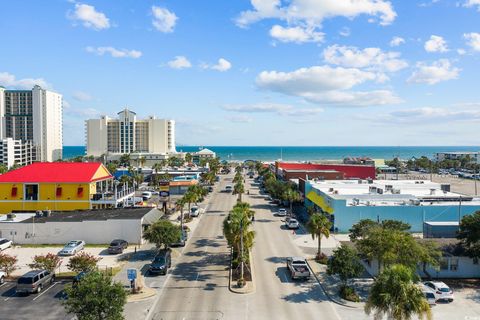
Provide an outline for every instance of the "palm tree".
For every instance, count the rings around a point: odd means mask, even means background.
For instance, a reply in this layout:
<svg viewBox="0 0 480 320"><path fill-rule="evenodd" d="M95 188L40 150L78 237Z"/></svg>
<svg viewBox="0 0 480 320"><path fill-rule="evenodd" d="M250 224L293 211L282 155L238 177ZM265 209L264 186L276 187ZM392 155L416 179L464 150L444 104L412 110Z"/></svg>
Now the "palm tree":
<svg viewBox="0 0 480 320"><path fill-rule="evenodd" d="M422 291L414 282L416 277L411 269L403 265L393 265L382 272L375 281L372 287L367 301L365 307L366 314L370 315L373 311L374 319L383 319L386 314L388 319L401 320L409 320L416 315L421 319L425 318L430 320L432 317L430 306L426 300Z"/></svg>
<svg viewBox="0 0 480 320"><path fill-rule="evenodd" d="M243 182L243 176L239 173L237 172L234 177L232 181L233 181L233 183Z"/></svg>
<svg viewBox="0 0 480 320"><path fill-rule="evenodd" d="M186 153L185 156L185 160L187 163L191 163L192 161L192 155L190 153Z"/></svg>
<svg viewBox="0 0 480 320"><path fill-rule="evenodd" d="M240 182L237 182L234 186L232 194L238 194L238 198L237 201L240 202L242 201L242 194L245 193L245 189L243 184L240 180Z"/></svg>
<svg viewBox="0 0 480 320"><path fill-rule="evenodd" d="M306 226L313 239L318 238L318 246L317 259L320 259L322 255L321 250L321 242L322 236L329 237L332 224L328 218L328 217L322 214L314 213L310 218Z"/></svg>
<svg viewBox="0 0 480 320"><path fill-rule="evenodd" d="M256 213L252 210L251 209L250 204L245 202L237 202L234 206L237 210L241 211L245 214L246 214L248 218L250 218L255 215L253 214Z"/></svg>
<svg viewBox="0 0 480 320"><path fill-rule="evenodd" d="M293 202L296 202L302 200L302 198L299 192L290 188L287 188L282 195L282 199L289 202L290 208L290 214L294 213L293 212Z"/></svg>

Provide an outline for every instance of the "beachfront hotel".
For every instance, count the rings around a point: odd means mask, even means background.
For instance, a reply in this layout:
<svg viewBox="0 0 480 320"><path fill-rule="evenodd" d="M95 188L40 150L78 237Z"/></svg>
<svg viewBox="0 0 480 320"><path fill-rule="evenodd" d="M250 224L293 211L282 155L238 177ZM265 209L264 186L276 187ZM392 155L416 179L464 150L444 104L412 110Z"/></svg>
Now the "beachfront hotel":
<svg viewBox="0 0 480 320"><path fill-rule="evenodd" d="M399 220L410 224L412 232L423 232L424 223L446 223L455 224L459 222L463 216L471 214L480 209L480 199L456 193L450 191L450 185L434 183L430 181L420 180L321 180L316 179L305 181L304 193L306 198L305 203L307 207L314 207L318 210L331 214L336 231L346 233L356 223L363 219L369 219L379 221L390 219Z"/></svg>
<svg viewBox="0 0 480 320"><path fill-rule="evenodd" d="M49 162L62 159L63 132L62 125L62 95L42 88L37 85L31 90L10 90L0 87L0 138L1 142L0 155L0 162L9 167L16 163L21 165L25 165L37 161L47 161Z"/></svg>
<svg viewBox="0 0 480 320"><path fill-rule="evenodd" d="M119 115L116 119L103 116L99 119L92 119L86 120L86 150L87 156L95 156L108 155L109 157L124 154L134 154L148 157L165 158L168 154L176 152L175 143L175 120L159 119L151 115L146 119L137 119L136 113L126 108L117 114Z"/></svg>

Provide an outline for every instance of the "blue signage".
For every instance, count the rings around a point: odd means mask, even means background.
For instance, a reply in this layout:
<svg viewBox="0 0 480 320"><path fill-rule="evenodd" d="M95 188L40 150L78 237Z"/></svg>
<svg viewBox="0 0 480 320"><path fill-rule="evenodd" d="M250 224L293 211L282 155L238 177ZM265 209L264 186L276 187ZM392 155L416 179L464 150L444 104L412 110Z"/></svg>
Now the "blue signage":
<svg viewBox="0 0 480 320"><path fill-rule="evenodd" d="M127 269L127 276L129 280L135 280L137 277L137 270L135 269Z"/></svg>
<svg viewBox="0 0 480 320"><path fill-rule="evenodd" d="M161 196L159 197L168 197L169 196L169 192L167 191L160 191L159 195Z"/></svg>

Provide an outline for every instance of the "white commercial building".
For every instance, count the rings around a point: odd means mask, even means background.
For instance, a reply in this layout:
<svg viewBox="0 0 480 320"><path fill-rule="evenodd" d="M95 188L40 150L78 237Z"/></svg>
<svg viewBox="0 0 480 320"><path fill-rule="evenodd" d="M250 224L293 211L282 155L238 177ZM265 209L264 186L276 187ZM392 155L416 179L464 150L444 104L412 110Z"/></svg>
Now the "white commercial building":
<svg viewBox="0 0 480 320"><path fill-rule="evenodd" d="M33 213L22 213L0 216L0 238L7 238L18 244L64 244L71 240L83 240L88 244L108 244L114 239L122 239L132 244L140 244L144 242L143 233L147 226L159 220L163 213L156 208L141 207L143 208L128 208L92 210L61 212L41 212L37 215Z"/></svg>
<svg viewBox="0 0 480 320"><path fill-rule="evenodd" d="M436 153L436 159L437 161L450 160L460 160L466 158L470 158L472 162L479 164L480 164L480 152L438 152L440 153Z"/></svg>
<svg viewBox="0 0 480 320"><path fill-rule="evenodd" d="M62 107L62 95L42 88L37 85L31 90L10 90L0 87L0 139L10 138L20 142L15 142L15 144L24 143L28 146L32 144L37 148L36 157L35 161L46 161L50 162L62 159L63 138Z"/></svg>
<svg viewBox="0 0 480 320"><path fill-rule="evenodd" d="M115 119L103 116L99 119L92 119L86 120L86 134L87 156L93 156L127 154L135 153L165 155L176 152L175 145L175 123L173 120L159 119L153 116L143 119L138 119L135 112L125 109L117 114L119 118Z"/></svg>
<svg viewBox="0 0 480 320"><path fill-rule="evenodd" d="M23 142L20 140L14 140L11 138L7 138L0 141L0 163L4 164L8 168L9 168L16 164L17 165L24 166L32 163L36 160L38 147L35 146L32 141Z"/></svg>

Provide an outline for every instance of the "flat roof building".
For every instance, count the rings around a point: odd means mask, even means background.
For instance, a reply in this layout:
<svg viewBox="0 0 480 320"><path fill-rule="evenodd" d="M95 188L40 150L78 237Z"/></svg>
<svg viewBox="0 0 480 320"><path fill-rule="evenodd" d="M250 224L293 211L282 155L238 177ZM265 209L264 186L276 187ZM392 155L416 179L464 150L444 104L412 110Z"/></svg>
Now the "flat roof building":
<svg viewBox="0 0 480 320"><path fill-rule="evenodd" d="M333 170L342 173L345 179L365 179L369 178L374 179L376 176L375 166L371 165L345 164L323 164L311 163L289 162L275 162L275 172L277 176L283 177L286 171L298 170L305 171L318 171Z"/></svg>
<svg viewBox="0 0 480 320"><path fill-rule="evenodd" d="M475 164L480 164L480 152L440 152L435 154L436 158L437 161L450 160L460 160L466 158L470 158L472 162L477 163Z"/></svg>
<svg viewBox="0 0 480 320"><path fill-rule="evenodd" d="M412 232L422 232L424 221L458 221L465 215L471 214L480 209L480 199L451 192L449 186L428 181L402 180L339 180L315 181L309 180L305 184L306 205L315 207L321 211L331 214L335 229L341 232L348 232L352 225L363 219L370 219L376 221L391 219L400 220L410 224Z"/></svg>

